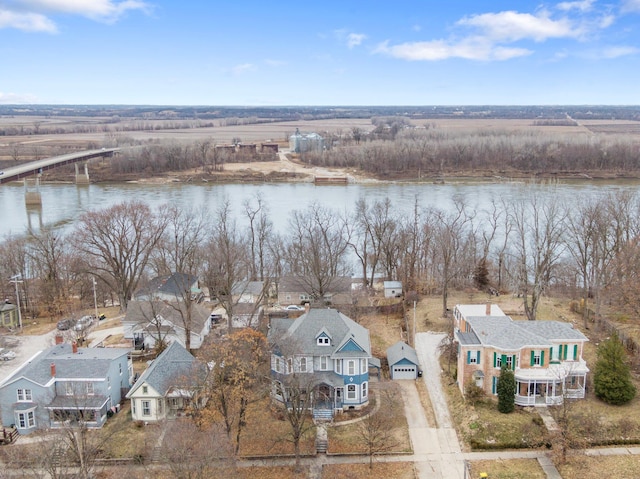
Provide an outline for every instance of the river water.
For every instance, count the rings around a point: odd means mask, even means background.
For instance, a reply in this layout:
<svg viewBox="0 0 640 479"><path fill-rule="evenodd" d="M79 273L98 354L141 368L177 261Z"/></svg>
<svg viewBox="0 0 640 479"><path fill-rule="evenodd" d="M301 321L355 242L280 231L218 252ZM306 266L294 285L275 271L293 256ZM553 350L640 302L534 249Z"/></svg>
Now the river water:
<svg viewBox="0 0 640 479"><path fill-rule="evenodd" d="M3 215L0 224L0 239L13 235L22 235L30 228L37 231L44 227L69 230L83 212L103 208L125 200L141 200L153 207L166 203L187 207L207 206L212 212L228 198L241 224L242 220L243 202L259 194L267 206L276 231L284 232L291 211L303 209L314 201L341 212L350 212L358 199L364 198L370 201L389 198L398 212L412 214L416 197L421 208L433 206L444 209L452 208L454 197L463 196L467 204L478 210L488 209L492 200L513 201L528 196L534 188L550 195L555 194L568 205L584 198L621 190L637 191L640 181L618 181L598 182L586 180L533 186L517 182L496 182L464 181L441 184L407 182L371 183L317 186L312 183L275 183L241 184L189 183L143 184L105 183L78 186L71 184L48 184L40 186L42 207L25 207L24 186L16 184L0 185L0 203Z"/></svg>

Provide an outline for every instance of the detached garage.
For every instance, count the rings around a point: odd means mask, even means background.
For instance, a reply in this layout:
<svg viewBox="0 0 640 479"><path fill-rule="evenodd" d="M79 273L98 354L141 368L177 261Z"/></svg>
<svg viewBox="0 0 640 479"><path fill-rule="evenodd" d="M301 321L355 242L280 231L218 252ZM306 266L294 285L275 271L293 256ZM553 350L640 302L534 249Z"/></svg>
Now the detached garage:
<svg viewBox="0 0 640 479"><path fill-rule="evenodd" d="M391 379L416 379L420 374L418 358L415 350L404 342L400 341L386 350Z"/></svg>

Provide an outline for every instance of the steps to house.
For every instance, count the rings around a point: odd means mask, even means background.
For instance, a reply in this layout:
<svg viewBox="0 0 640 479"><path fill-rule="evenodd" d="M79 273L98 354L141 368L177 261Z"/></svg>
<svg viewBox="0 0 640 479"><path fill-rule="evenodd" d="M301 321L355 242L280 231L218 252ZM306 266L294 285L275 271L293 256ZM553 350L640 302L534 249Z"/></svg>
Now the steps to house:
<svg viewBox="0 0 640 479"><path fill-rule="evenodd" d="M314 421L318 422L325 421L329 422L333 420L333 411L330 409L314 409L313 414Z"/></svg>
<svg viewBox="0 0 640 479"><path fill-rule="evenodd" d="M316 430L316 439L315 443L316 447L316 454L325 454L328 449L328 436L325 424L319 424Z"/></svg>

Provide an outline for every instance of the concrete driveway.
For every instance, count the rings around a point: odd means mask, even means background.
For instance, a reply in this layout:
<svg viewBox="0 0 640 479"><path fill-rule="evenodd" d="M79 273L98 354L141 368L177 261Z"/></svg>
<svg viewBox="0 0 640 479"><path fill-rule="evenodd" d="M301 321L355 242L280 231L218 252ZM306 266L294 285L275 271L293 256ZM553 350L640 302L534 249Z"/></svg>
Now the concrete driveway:
<svg viewBox="0 0 640 479"><path fill-rule="evenodd" d="M456 432L452 425L444 393L441 387L440 378L440 368L438 360L438 346L445 334L419 333L416 337L416 349L423 372L423 376L420 380L425 381L437 423L436 427L430 427L425 416L414 380L407 380L399 381L401 388L410 435L414 452L415 467L419 478L430 479L438 478L455 479L464 479L464 464L459 443Z"/></svg>

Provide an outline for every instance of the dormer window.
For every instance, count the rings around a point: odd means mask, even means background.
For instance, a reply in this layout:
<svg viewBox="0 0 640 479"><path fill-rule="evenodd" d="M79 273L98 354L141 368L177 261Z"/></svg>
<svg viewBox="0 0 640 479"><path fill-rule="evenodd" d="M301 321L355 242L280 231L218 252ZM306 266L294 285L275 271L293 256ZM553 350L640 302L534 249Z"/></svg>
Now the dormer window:
<svg viewBox="0 0 640 479"><path fill-rule="evenodd" d="M317 344L320 345L330 345L330 340L328 337L324 336L321 336L317 338Z"/></svg>

